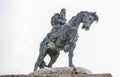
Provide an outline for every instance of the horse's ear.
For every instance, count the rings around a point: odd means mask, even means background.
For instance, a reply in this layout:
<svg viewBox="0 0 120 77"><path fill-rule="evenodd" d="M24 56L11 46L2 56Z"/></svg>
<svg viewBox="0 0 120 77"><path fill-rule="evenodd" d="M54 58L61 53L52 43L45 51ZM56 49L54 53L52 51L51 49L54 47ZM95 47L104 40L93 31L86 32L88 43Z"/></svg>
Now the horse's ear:
<svg viewBox="0 0 120 77"><path fill-rule="evenodd" d="M96 12L93 12L94 15L96 15Z"/></svg>
<svg viewBox="0 0 120 77"><path fill-rule="evenodd" d="M96 12L91 12L90 14L93 16L97 15L96 14Z"/></svg>
<svg viewBox="0 0 120 77"><path fill-rule="evenodd" d="M93 16L97 15L96 14L96 12L90 12L89 14Z"/></svg>

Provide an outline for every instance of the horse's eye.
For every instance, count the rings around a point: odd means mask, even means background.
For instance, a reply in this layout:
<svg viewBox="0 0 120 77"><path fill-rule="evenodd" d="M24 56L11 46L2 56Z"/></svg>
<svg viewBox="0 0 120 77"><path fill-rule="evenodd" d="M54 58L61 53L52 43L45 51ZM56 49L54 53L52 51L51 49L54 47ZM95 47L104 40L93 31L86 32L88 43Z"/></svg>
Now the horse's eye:
<svg viewBox="0 0 120 77"><path fill-rule="evenodd" d="M92 20L92 18L89 18L89 20Z"/></svg>

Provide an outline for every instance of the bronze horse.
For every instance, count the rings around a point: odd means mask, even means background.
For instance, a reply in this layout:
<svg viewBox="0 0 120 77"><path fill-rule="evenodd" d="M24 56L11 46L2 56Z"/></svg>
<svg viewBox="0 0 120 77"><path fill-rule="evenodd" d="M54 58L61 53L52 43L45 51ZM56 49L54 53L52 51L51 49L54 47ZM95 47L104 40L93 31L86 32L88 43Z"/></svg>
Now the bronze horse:
<svg viewBox="0 0 120 77"><path fill-rule="evenodd" d="M86 31L89 30L90 27L93 22L96 21L97 23L98 19L98 15L97 17L96 12L93 12L83 11L77 14L77 15L72 17L67 23L61 26L57 33L58 36L56 41L53 46L53 43L52 45L47 35L46 37L45 37L42 42L41 42L39 51L40 53L38 57L37 62L36 62L34 67L34 71L36 71L38 67L41 68L48 67L52 67L53 63L55 63L59 55L61 50L64 50L64 52L68 52L69 54L68 53L69 61L69 67L74 67L72 59L73 57L73 53L75 46L76 48L76 43L78 36L78 30L80 23L83 23L82 29L85 29ZM48 65L45 64L44 59L47 54L49 55L51 59Z"/></svg>

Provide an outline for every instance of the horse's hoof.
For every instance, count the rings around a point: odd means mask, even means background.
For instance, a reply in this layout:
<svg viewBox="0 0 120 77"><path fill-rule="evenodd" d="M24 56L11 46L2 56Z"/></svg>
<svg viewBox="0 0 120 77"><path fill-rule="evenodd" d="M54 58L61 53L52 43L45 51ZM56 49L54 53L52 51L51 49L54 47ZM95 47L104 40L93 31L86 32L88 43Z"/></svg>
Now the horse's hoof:
<svg viewBox="0 0 120 77"><path fill-rule="evenodd" d="M72 64L70 65L68 66L70 67L76 67Z"/></svg>

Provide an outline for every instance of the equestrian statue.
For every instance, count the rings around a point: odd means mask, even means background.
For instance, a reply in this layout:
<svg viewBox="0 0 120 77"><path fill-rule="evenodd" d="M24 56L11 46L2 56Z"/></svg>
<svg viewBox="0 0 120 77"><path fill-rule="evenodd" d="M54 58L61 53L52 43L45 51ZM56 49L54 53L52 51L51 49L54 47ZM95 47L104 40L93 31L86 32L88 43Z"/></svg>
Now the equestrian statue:
<svg viewBox="0 0 120 77"><path fill-rule="evenodd" d="M73 52L76 46L76 43L78 39L78 29L80 24L83 23L82 28L83 30L84 28L87 32L89 30L91 25L94 21L98 22L98 18L99 19L95 12L82 11L75 16L73 16L66 24L66 12L65 8L62 8L60 13L55 13L53 17L52 16L51 21L52 28L51 30L46 36L40 44L39 55L34 67L34 71L36 71L38 67L41 68L48 67L52 67L52 66L56 61L59 55L60 55L60 51L68 52L69 62L69 67L75 67L73 63ZM49 61L48 66L45 62L44 59L46 55L49 55L50 57L50 63Z"/></svg>

